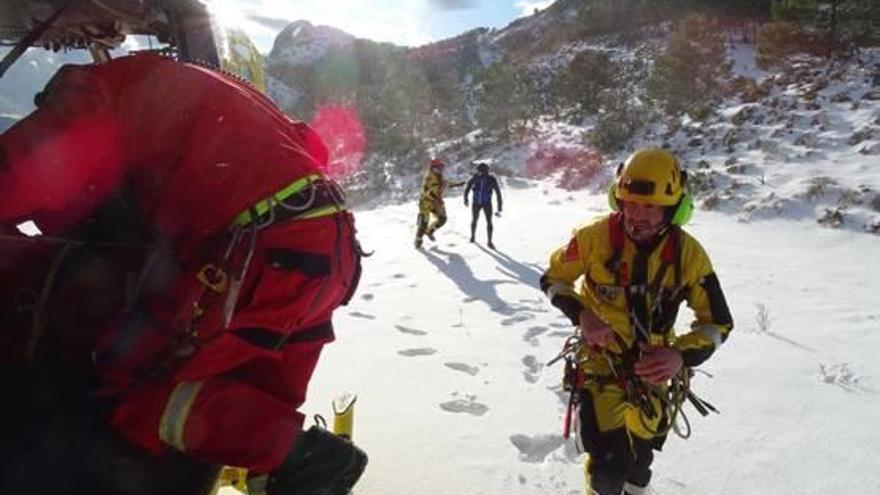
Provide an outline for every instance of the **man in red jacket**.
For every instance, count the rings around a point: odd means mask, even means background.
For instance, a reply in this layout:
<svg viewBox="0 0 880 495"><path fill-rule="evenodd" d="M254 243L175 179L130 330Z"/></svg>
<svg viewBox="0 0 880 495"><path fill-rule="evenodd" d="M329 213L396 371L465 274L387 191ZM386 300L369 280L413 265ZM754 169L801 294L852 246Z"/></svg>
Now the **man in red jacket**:
<svg viewBox="0 0 880 495"><path fill-rule="evenodd" d="M156 270L149 262L143 273L135 305L108 325L93 355L103 392L112 403L110 422L128 440L157 455L174 448L206 462L245 467L265 484L269 495L346 494L367 465L365 454L347 441L315 427L303 432L303 415L297 412L323 345L333 340L332 311L352 297L361 268L353 221L338 187L322 175L329 155L320 138L306 124L291 121L251 85L215 71L147 53L114 59L106 64L63 67L37 98L37 110L0 136L0 225L36 220L45 235L60 235L88 217L104 199L124 189L134 198L158 246L152 259L170 260L174 270Z"/></svg>

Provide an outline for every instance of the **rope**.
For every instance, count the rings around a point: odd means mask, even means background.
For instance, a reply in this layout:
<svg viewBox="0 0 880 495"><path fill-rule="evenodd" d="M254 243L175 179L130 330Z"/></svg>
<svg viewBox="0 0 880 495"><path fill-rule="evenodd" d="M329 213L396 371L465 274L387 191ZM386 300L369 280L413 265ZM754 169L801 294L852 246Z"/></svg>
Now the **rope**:
<svg viewBox="0 0 880 495"><path fill-rule="evenodd" d="M614 359L608 351L602 351L601 355L607 362L612 374L611 378L627 393L627 401L640 410L639 419L643 428L653 436L657 437L666 435L671 431L683 439L690 438L692 431L691 424L683 409L683 404L687 399L704 416L711 412L719 413L712 405L696 396L691 390L690 380L694 373L691 368L683 367L670 379L669 386L665 389L647 384L640 379L630 370L620 370L620 366L615 365ZM577 359L583 348L583 339L577 334L566 339L561 352L546 364L550 366L563 359ZM654 418L656 414L660 414L661 422L655 429L647 424L647 418ZM653 399L660 403L660 409L655 411ZM621 349L625 349L621 341Z"/></svg>

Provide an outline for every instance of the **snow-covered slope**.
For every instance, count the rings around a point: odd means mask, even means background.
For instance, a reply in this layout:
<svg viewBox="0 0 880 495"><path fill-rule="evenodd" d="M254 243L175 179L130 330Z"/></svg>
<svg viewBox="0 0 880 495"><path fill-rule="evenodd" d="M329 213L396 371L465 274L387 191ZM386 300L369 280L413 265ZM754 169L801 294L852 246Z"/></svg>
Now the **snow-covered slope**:
<svg viewBox="0 0 880 495"><path fill-rule="evenodd" d="M560 392L561 367L545 368L572 329L535 287L549 252L566 241L572 227L605 210L603 195L563 191L542 182L530 188L505 187L505 212L496 222L496 251L485 249L482 223L476 244L467 243L470 215L457 196L447 199L450 222L422 252L412 249L416 204L392 206L356 213L361 242L376 255L365 260L364 275L355 299L335 317L338 341L325 348L304 412L330 415L330 401L337 392L350 389L358 394L354 437L371 454L371 464L356 493L444 495L582 494L581 457L560 437L564 399ZM687 442L672 436L656 461L655 494L694 495L873 493L880 491L880 458L870 454L880 448L880 431L871 427L880 411L880 362L873 355L880 346L880 309L876 306L880 266L870 259L880 248L879 237L815 227L813 221L777 220L745 224L724 213L699 211L689 228L711 255L737 324L728 342L702 368L714 376L696 375L694 389L723 412L703 419L687 406L694 432ZM683 310L678 326L685 329L691 314Z"/></svg>
<svg viewBox="0 0 880 495"><path fill-rule="evenodd" d="M513 175L535 172L530 163L540 162L564 184L573 174L560 174L565 169L584 169L574 174L587 177L593 188L601 188L610 179L610 172L634 148L650 145L667 147L676 152L689 170L693 192L704 207L729 213L742 222L771 218L805 218L825 226L875 234L880 233L880 183L877 169L880 158L880 49L866 49L854 60L830 62L822 59L802 58L786 70L762 71L755 67L755 45L732 43L730 54L737 75L752 79L756 88L753 96L738 94L719 103L713 115L703 121L664 117L649 119L621 151L591 160L582 158L590 149L583 138L596 124L592 117L578 123L564 122L549 116L537 119L529 135L518 144L496 147L481 147L479 131L446 147L460 151L462 158L492 158L498 167ZM592 48L610 49L614 58L624 64L630 63L634 52L618 47L596 46ZM644 89L636 85L626 89L637 95Z"/></svg>
<svg viewBox="0 0 880 495"><path fill-rule="evenodd" d="M880 232L880 185L877 167L880 160L880 50L866 50L855 60L835 63L804 58L785 71L755 74L763 95L753 102L744 102L741 98L726 102L715 117L705 122L687 122L673 135L662 135L663 142L683 152L700 180L704 205L735 213L741 221L772 217L802 217L816 220L825 225L875 233ZM737 46L735 59L740 67L754 60L752 46Z"/></svg>

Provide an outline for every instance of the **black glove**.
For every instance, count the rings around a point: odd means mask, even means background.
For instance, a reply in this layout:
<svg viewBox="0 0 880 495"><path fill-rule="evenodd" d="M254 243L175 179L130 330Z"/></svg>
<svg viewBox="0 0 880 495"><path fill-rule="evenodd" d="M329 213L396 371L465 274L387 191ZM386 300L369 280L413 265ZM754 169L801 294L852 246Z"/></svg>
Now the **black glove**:
<svg viewBox="0 0 880 495"><path fill-rule="evenodd" d="M314 426L300 434L287 457L279 467L270 474L266 488L267 495L347 495L363 473L367 463L367 455L347 439L335 435L322 428Z"/></svg>

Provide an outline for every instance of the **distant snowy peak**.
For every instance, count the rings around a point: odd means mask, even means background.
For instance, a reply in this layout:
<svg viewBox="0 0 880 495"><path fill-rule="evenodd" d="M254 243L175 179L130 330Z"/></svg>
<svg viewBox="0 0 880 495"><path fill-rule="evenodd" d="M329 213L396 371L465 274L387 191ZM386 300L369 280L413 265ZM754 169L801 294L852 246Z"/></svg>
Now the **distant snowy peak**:
<svg viewBox="0 0 880 495"><path fill-rule="evenodd" d="M338 29L326 26L316 26L305 20L300 20L289 24L277 37L269 57L273 62L294 66L300 66L309 65L319 60L331 49L349 49L356 40L354 36Z"/></svg>

